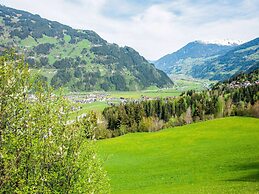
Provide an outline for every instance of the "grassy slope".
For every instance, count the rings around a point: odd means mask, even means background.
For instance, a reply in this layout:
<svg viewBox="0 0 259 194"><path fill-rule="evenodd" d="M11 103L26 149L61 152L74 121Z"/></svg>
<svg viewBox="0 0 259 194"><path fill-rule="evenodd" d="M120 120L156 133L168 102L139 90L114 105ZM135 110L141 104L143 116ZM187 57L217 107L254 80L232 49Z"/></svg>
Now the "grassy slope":
<svg viewBox="0 0 259 194"><path fill-rule="evenodd" d="M105 166L110 177L113 190L113 193L259 193L259 119L233 117L198 123L166 130L154 133L146 133L130 134L117 138L100 141L98 143L100 153L105 162Z"/></svg>

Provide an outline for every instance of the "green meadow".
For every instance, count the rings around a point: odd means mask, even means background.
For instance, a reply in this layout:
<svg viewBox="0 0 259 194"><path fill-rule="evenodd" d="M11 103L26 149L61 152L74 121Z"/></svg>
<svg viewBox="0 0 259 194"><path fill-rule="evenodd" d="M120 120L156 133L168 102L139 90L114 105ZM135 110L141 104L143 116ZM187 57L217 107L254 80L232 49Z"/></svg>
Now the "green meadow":
<svg viewBox="0 0 259 194"><path fill-rule="evenodd" d="M137 99L141 98L143 96L153 98L160 97L158 98L163 98L175 96L179 96L182 92L174 88L170 88L166 89L152 89L148 90L134 91L125 91L121 92L119 91L107 92L111 97L115 97L118 98L122 97L126 98Z"/></svg>
<svg viewBox="0 0 259 194"><path fill-rule="evenodd" d="M157 97L162 98L175 96L179 96L182 92L182 90L180 90L173 88L159 89L155 88L157 89L144 90L136 91L120 91L102 92L98 91L92 92L80 92L77 94L75 95L84 96L90 94L94 94L103 93L108 95L108 97L115 98L120 98L120 97L132 99L138 99L144 96L147 97L155 98ZM67 92L66 95L71 95L71 93Z"/></svg>
<svg viewBox="0 0 259 194"><path fill-rule="evenodd" d="M78 103L78 106L82 107L81 108L80 110L73 112L69 114L69 119L75 119L79 116L83 114L88 113L92 111L93 111L98 114L102 114L101 113L104 109L105 107L109 107L108 106L107 102L94 102L92 103L88 103L84 104Z"/></svg>
<svg viewBox="0 0 259 194"><path fill-rule="evenodd" d="M230 117L203 122L167 129L152 133L142 133L128 134L117 138L102 140L97 142L99 153L104 162L105 168L108 172L112 188L112 193L178 193L238 193L259 193L259 119L242 117Z"/></svg>

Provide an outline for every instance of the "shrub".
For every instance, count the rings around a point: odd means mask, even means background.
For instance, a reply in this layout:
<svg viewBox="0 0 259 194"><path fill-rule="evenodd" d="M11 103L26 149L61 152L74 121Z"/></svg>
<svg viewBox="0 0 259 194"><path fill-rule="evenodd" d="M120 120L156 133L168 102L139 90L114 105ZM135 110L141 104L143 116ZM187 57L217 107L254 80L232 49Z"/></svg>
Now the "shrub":
<svg viewBox="0 0 259 194"><path fill-rule="evenodd" d="M1 120L0 125L0 193L105 193L109 192L109 187L106 176L96 155L96 151L92 141L85 138L85 123L81 121L77 121L72 124L67 123L68 114L71 109L70 103L61 97L53 96L50 89L39 86L33 90L36 93L31 94L33 83L29 79L30 76L28 68L21 60L12 54L0 57L0 116Z"/></svg>
<svg viewBox="0 0 259 194"><path fill-rule="evenodd" d="M252 116L257 117L255 118L259 118L259 101L258 101L252 106L252 110L251 113L252 111Z"/></svg>
<svg viewBox="0 0 259 194"><path fill-rule="evenodd" d="M139 125L139 131L146 132L152 132L157 131L163 128L164 126L164 121L160 120L156 117L144 117L141 121Z"/></svg>

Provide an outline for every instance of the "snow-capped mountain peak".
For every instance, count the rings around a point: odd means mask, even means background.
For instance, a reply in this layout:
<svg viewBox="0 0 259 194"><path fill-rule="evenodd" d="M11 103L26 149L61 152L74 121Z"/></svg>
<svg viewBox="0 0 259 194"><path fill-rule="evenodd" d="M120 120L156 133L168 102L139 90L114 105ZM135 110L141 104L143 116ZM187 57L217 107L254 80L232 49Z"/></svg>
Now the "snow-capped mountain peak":
<svg viewBox="0 0 259 194"><path fill-rule="evenodd" d="M203 44L214 44L228 46L234 46L239 45L244 43L244 41L239 40L223 39L221 40L200 40L196 41L199 42Z"/></svg>

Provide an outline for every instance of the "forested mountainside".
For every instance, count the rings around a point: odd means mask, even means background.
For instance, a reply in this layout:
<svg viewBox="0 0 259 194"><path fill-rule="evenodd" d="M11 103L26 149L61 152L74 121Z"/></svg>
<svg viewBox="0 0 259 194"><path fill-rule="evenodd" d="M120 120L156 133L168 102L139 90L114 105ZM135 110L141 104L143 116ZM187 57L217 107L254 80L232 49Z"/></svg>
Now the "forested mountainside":
<svg viewBox="0 0 259 194"><path fill-rule="evenodd" d="M221 55L202 64L195 66L192 67L192 70L191 74L193 77L200 78L205 78L213 80L223 80L228 79L235 74L239 72L242 72L254 70L258 68L259 60L259 38L250 41L239 46L238 46L222 55Z"/></svg>
<svg viewBox="0 0 259 194"><path fill-rule="evenodd" d="M233 76L229 79L222 82L219 82L213 86L213 89L230 89L237 88L241 89L242 88L246 88L246 87L255 85L259 86L259 67L258 69L250 72L243 72Z"/></svg>
<svg viewBox="0 0 259 194"><path fill-rule="evenodd" d="M250 71L254 70L258 68L259 58L259 38L240 45L235 44L225 45L213 44L197 41L187 44L186 46L174 53L166 56L155 62L157 68L164 70L167 74L171 74L172 77L183 76L187 76L195 78L215 80L223 80L228 79L235 74L241 71Z"/></svg>
<svg viewBox="0 0 259 194"><path fill-rule="evenodd" d="M115 44L110 44L93 31L85 30L77 30L54 21L50 21L42 18L38 15L34 15L27 12L14 9L0 5L0 46L1 52L9 48L14 48L18 53L22 54L32 70L41 74L54 88L65 87L72 91L111 90L133 90L142 89L151 86L164 87L172 84L172 82L165 73L157 69L136 51L129 47L120 47Z"/></svg>
<svg viewBox="0 0 259 194"><path fill-rule="evenodd" d="M163 57L156 61L155 62L156 67L164 71L168 74L172 74L172 75L176 76L179 74L189 74L192 67L194 65L203 61L203 60L208 58L225 52L235 47L236 45L237 44L225 45L220 45L212 43L207 43L200 41L189 42L186 46L171 54L169 54Z"/></svg>

